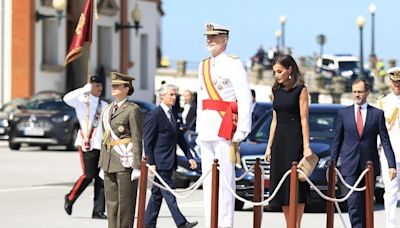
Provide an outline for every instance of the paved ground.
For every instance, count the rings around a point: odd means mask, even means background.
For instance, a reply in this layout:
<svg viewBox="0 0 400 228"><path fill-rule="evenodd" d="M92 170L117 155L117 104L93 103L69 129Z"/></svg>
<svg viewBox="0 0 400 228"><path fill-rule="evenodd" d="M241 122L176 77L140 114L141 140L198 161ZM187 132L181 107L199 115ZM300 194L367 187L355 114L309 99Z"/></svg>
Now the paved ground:
<svg viewBox="0 0 400 228"><path fill-rule="evenodd" d="M24 227L39 228L55 227L60 228L68 228L75 227L92 228L108 227L105 220L91 220L91 215L93 196L93 188L91 187L85 191L74 205L72 216L68 216L63 209L63 196L71 189L74 182L80 174L79 158L77 152L68 152L54 148L49 151L41 151L35 147L24 148L20 151L10 151L6 143L0 141L0 228L20 228ZM187 199L178 200L180 208L190 221L199 220L199 227L204 227L202 192L199 190ZM326 218L324 213L305 213L303 220L302 227L324 227ZM285 227L283 214L278 212L264 212L263 227ZM235 227L252 227L252 211L248 208L245 212L235 212ZM163 204L158 222L160 228L166 228L175 227L171 216L165 204ZM377 207L374 214L376 227L384 227L384 212L382 207ZM343 227L337 214L335 214L335 227ZM399 216L398 220L400 225L400 206L397 210ZM344 215L348 228L348 216Z"/></svg>

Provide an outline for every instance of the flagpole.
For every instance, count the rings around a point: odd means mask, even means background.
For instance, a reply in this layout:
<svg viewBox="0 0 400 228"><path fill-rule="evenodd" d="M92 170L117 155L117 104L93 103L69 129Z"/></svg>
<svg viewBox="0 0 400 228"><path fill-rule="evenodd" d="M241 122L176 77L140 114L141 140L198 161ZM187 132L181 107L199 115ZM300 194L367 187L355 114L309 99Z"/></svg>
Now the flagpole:
<svg viewBox="0 0 400 228"><path fill-rule="evenodd" d="M86 143L90 143L89 140L89 123L90 105L90 96L91 92L90 91L87 97L86 108L86 123L85 146L90 144L86 144ZM88 50L89 48L88 62L87 79L87 83L90 83L91 71L90 57L91 55L91 48L92 44L90 42Z"/></svg>

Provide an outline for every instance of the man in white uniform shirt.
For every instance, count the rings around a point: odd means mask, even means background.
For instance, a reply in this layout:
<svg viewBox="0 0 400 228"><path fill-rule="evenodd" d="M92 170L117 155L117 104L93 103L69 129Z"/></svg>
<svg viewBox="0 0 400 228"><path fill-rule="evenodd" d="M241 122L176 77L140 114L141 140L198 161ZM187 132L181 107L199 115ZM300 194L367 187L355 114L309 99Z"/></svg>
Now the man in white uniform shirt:
<svg viewBox="0 0 400 228"><path fill-rule="evenodd" d="M198 91L197 114L196 132L198 132L197 142L201 149L202 159L202 171L204 174L210 170L212 166L214 158L218 158L221 171L220 178L219 201L219 215L218 221L219 227L233 227L233 219L235 199L228 189L231 188L235 191L235 163L238 155L230 151L232 142L237 143L245 139L250 131L251 125L251 95L246 73L240 60L235 56L229 55L225 53L229 37L229 31L226 27L213 23L208 23L206 26L206 47L212 56L202 61L199 66L199 76L200 87ZM211 175L205 179L203 184L206 226L210 226L211 206ZM224 179L226 180L229 186L226 185Z"/></svg>
<svg viewBox="0 0 400 228"><path fill-rule="evenodd" d="M92 216L92 218L101 219L106 219L105 210L105 204L104 185L103 181L99 176L100 167L98 169L98 163L100 155L101 143L101 127L99 127L101 111L106 107L107 103L99 98L103 89L103 80L97 75L93 75L90 80L90 83L86 84L83 88L79 88L68 93L64 96L64 100L69 106L74 107L80 124L80 128L74 145L78 147L82 170L82 174L79 178L70 192L65 196L64 209L68 215L72 215L72 208L74 203L80 195L92 181L94 178L94 206ZM87 123L86 117L88 96L89 96L89 123Z"/></svg>
<svg viewBox="0 0 400 228"><path fill-rule="evenodd" d="M183 128L182 130L186 131L187 130L195 130L196 110L197 106L195 102L194 103L194 98L193 93L189 90L185 90L182 95L183 97L184 102L182 114L182 118Z"/></svg>
<svg viewBox="0 0 400 228"><path fill-rule="evenodd" d="M391 86L392 92L384 97L380 101L380 107L384 112L389 136L392 147L395 154L397 173L400 173L400 67L395 67L388 70L387 73L389 74L391 81ZM386 228L392 228L399 227L399 224L396 225L396 211L398 199L398 195L400 180L399 174L396 179L390 180L388 173L388 164L385 156L380 155L382 174L383 180L385 188L384 199L384 203L386 215Z"/></svg>

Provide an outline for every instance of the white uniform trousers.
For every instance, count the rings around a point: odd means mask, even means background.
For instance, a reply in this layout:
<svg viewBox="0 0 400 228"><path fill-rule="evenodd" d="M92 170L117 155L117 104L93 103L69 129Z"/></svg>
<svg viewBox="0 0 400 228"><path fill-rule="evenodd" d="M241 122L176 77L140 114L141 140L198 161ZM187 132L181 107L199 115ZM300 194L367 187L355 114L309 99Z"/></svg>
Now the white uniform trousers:
<svg viewBox="0 0 400 228"><path fill-rule="evenodd" d="M235 199L226 186L223 178L225 178L230 187L235 191L236 186L235 177L235 164L230 161L230 141L222 140L218 141L200 141L199 143L201 150L202 172L204 175L212 168L213 160L218 159L220 169L219 192L219 198L218 223L219 227L233 227ZM211 174L204 180L203 185L205 220L206 227L210 227L211 211L211 195L212 175Z"/></svg>
<svg viewBox="0 0 400 228"><path fill-rule="evenodd" d="M395 221L400 219L400 215L397 216L399 218L396 218L396 212L398 198L398 194L400 181L400 163L398 162L396 163L397 173L397 177L391 181L390 182L389 176L388 165L386 157L381 155L380 157L382 173L381 173L384 184L385 189L384 198L384 203L386 218L386 227L389 228L396 228L400 227L395 224L400 222L399 221Z"/></svg>

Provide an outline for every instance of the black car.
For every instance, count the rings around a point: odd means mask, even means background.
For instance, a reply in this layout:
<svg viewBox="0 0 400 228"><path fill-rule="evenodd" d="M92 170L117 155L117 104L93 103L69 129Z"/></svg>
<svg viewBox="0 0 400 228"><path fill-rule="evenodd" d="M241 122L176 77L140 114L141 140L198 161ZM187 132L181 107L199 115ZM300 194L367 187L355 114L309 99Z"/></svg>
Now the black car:
<svg viewBox="0 0 400 228"><path fill-rule="evenodd" d="M16 111L18 106L26 104L27 100L23 98L17 98L8 102L1 107L0 112L0 140L8 140L9 136L10 125L9 124L9 116Z"/></svg>
<svg viewBox="0 0 400 228"><path fill-rule="evenodd" d="M309 120L310 142L310 148L320 159L315 170L310 177L311 181L316 185L318 189L325 193L327 190L326 172L329 164L330 156L330 148L334 138L336 126L337 113L339 109L345 107L342 105L311 104L309 108ZM260 158L261 164L264 169L265 178L264 182L265 192L265 197L269 196L268 187L269 189L269 166L264 159L264 155L269 136L270 126L272 119L272 110L261 118L254 127L249 135L252 140L248 140L240 144L240 150L242 165L241 173L247 172L255 163L256 158ZM236 189L238 195L250 200L253 198L254 174L250 172L243 180L237 182ZM336 197L342 197L348 192L341 183L338 183L336 190ZM311 191L311 203L318 201L324 200L318 196L315 191ZM242 201L236 201L236 210L242 209L243 205Z"/></svg>
<svg viewBox="0 0 400 228"><path fill-rule="evenodd" d="M202 174L201 169L201 154L199 146L196 143L197 133L191 130L187 130L189 131L184 132L185 137L190 147L193 158L197 162L198 166L196 170L190 169L188 161L183 152L178 148L177 152L178 162L178 166L176 171L173 176L173 178L176 187L181 188L185 188L189 187L190 183L194 181L197 181ZM268 102L257 102L260 112L265 113L272 108L272 103ZM237 170L237 177L241 171Z"/></svg>
<svg viewBox="0 0 400 228"><path fill-rule="evenodd" d="M52 91L45 91L34 95L25 105L21 105L18 110L10 116L9 146L11 150L19 150L21 144L34 145L39 146L44 150L50 145L65 145L67 150L75 150L74 144L79 128L79 123L74 109L66 104L63 100L63 94Z"/></svg>

